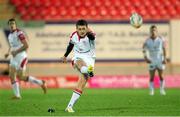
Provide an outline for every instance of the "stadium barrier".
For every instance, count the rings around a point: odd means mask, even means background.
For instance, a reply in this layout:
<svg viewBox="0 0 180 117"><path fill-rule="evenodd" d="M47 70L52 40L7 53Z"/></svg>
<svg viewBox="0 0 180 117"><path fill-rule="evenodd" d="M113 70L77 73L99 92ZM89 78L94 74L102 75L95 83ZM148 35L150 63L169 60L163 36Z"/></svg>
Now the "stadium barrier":
<svg viewBox="0 0 180 117"><path fill-rule="evenodd" d="M149 77L146 75L119 75L107 76L103 76L99 75L94 77L89 80L86 86L88 88L147 88L148 86ZM63 76L65 77L57 76L51 76L45 77L41 76L43 77L37 77L44 80L48 83L47 84L48 88L74 88L77 84L78 76ZM167 88L180 88L180 75L166 75L165 79L166 87ZM10 89L11 87L10 81L8 77L6 76L0 76L0 89ZM38 88L38 86L37 85L22 81L20 81L21 88ZM156 89L158 86L159 88L159 78L156 76L154 81Z"/></svg>

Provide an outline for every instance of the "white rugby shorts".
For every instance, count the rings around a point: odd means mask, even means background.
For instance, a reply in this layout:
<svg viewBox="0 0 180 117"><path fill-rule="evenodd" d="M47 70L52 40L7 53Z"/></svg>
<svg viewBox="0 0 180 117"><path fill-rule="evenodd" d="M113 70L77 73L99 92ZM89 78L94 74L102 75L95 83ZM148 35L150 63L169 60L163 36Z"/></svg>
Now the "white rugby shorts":
<svg viewBox="0 0 180 117"><path fill-rule="evenodd" d="M10 60L10 66L14 67L16 70L25 70L26 69L27 61L28 63L27 55L23 53L21 53L17 54L14 58L13 56Z"/></svg>

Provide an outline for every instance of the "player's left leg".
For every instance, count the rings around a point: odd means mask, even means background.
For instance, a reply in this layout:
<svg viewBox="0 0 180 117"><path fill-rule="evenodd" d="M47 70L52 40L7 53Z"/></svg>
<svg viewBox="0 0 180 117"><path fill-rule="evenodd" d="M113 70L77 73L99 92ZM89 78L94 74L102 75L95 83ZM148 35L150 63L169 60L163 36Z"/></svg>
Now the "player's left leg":
<svg viewBox="0 0 180 117"><path fill-rule="evenodd" d="M70 100L66 109L65 110L65 111L70 112L74 112L73 107L74 105L80 97L83 91L83 89L84 89L87 82L89 78L87 75L85 75L81 74L81 78L80 76L77 84L77 86L73 92L72 96Z"/></svg>
<svg viewBox="0 0 180 117"><path fill-rule="evenodd" d="M20 89L19 86L19 82L16 81L16 75L17 71L16 73L16 68L10 65L9 70L9 74L12 86L13 91L14 93L14 97L13 95L12 99L21 99Z"/></svg>
<svg viewBox="0 0 180 117"><path fill-rule="evenodd" d="M19 83L16 78L17 72L17 62L16 57L15 59L14 57L10 59L9 70L9 75L11 82L13 91L14 93L14 97L13 95L12 99L21 99L20 88L19 87Z"/></svg>
<svg viewBox="0 0 180 117"><path fill-rule="evenodd" d="M153 95L154 95L154 78L156 69L151 69L153 70L149 70L150 77L149 84L150 93L148 94Z"/></svg>
<svg viewBox="0 0 180 117"><path fill-rule="evenodd" d="M162 69L158 69L158 73L160 80L160 94L162 95L166 95L165 88L165 84L164 78L163 74L164 76L163 71Z"/></svg>
<svg viewBox="0 0 180 117"><path fill-rule="evenodd" d="M26 69L27 59L25 58L23 59L22 60L19 65L18 72L17 70L17 75L19 78L19 79L24 81L33 83L38 85L42 87L40 88L42 88L44 93L46 93L47 90L45 82L46 81L40 80L32 76L27 76L26 73Z"/></svg>
<svg viewBox="0 0 180 117"><path fill-rule="evenodd" d="M84 58L80 59L76 59L74 63L75 70L76 68L81 74L77 83L77 85L74 91L73 92L72 96L68 105L66 109L65 110L65 111L70 112L74 112L73 107L74 105L80 97L87 82L89 78L93 76L93 68L95 59L90 60L86 59L82 59ZM91 71L92 73L92 74L90 73Z"/></svg>

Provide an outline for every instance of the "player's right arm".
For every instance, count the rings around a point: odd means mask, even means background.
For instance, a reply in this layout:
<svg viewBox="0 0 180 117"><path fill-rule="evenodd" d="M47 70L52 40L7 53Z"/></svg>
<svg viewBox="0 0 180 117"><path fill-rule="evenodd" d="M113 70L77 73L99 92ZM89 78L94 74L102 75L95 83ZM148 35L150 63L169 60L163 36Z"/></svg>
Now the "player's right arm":
<svg viewBox="0 0 180 117"><path fill-rule="evenodd" d="M143 52L144 58L146 62L147 63L151 63L151 62L147 56L147 52L146 41L143 45Z"/></svg>
<svg viewBox="0 0 180 117"><path fill-rule="evenodd" d="M9 49L8 47L8 51L4 56L6 60L8 57L11 53L11 47L9 42L8 41L8 45Z"/></svg>
<svg viewBox="0 0 180 117"><path fill-rule="evenodd" d="M162 47L163 51L163 58L164 56L163 64L166 64L167 63L166 52L166 45L167 47L166 43L167 44L165 39L163 38L162 37L163 41L163 49Z"/></svg>
<svg viewBox="0 0 180 117"><path fill-rule="evenodd" d="M6 57L7 59L10 54L10 52L11 48L9 46L8 52L4 55L5 59Z"/></svg>
<svg viewBox="0 0 180 117"><path fill-rule="evenodd" d="M67 61L67 57L70 53L72 50L74 46L75 45L70 42L72 41L70 41L67 47L66 51L64 55L61 59L63 63L66 63Z"/></svg>

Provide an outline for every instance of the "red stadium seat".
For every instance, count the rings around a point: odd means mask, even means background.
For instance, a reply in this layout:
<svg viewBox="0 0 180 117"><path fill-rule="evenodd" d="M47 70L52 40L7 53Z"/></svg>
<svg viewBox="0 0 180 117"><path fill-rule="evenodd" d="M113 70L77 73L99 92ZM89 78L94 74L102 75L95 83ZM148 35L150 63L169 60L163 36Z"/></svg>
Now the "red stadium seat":
<svg viewBox="0 0 180 117"><path fill-rule="evenodd" d="M72 18L75 18L78 14L78 13L75 7L70 7L67 12L69 13Z"/></svg>
<svg viewBox="0 0 180 117"><path fill-rule="evenodd" d="M59 7L57 11L59 12L57 13L61 16L59 17L64 17L67 13L67 9L64 7Z"/></svg>
<svg viewBox="0 0 180 117"><path fill-rule="evenodd" d="M87 9L85 7L81 7L77 9L78 13L77 15L82 16L82 17L88 15Z"/></svg>
<svg viewBox="0 0 180 117"><path fill-rule="evenodd" d="M94 2L94 6L97 7L102 7L103 5L101 4L103 4L100 0L96 0L98 1Z"/></svg>
<svg viewBox="0 0 180 117"><path fill-rule="evenodd" d="M119 15L119 11L117 10L115 9L117 8L111 7L110 7L108 11L109 11L110 16L115 17L117 17Z"/></svg>
<svg viewBox="0 0 180 117"><path fill-rule="evenodd" d="M99 10L99 15L104 16L108 15L107 14L107 11L105 7L100 7Z"/></svg>
<svg viewBox="0 0 180 117"><path fill-rule="evenodd" d="M41 15L35 15L31 17L33 20L41 20L42 19Z"/></svg>
<svg viewBox="0 0 180 117"><path fill-rule="evenodd" d="M16 10L19 14L20 12L20 15L22 15L26 14L26 8L20 5L19 5Z"/></svg>
<svg viewBox="0 0 180 117"><path fill-rule="evenodd" d="M22 19L26 21L27 21L31 20L31 16L27 14L25 14L21 16Z"/></svg>
<svg viewBox="0 0 180 117"><path fill-rule="evenodd" d="M25 12L29 15L33 16L37 14L38 13L36 9L36 7L32 7L30 5L27 9L27 12Z"/></svg>
<svg viewBox="0 0 180 117"><path fill-rule="evenodd" d="M28 0L21 0L21 6L26 6L26 7L31 5L32 3L32 1Z"/></svg>
<svg viewBox="0 0 180 117"><path fill-rule="evenodd" d="M90 7L93 6L93 2L90 0L86 0L84 3L85 8L86 7Z"/></svg>
<svg viewBox="0 0 180 117"><path fill-rule="evenodd" d="M17 7L17 6L21 5L21 0L10 0L10 3Z"/></svg>

